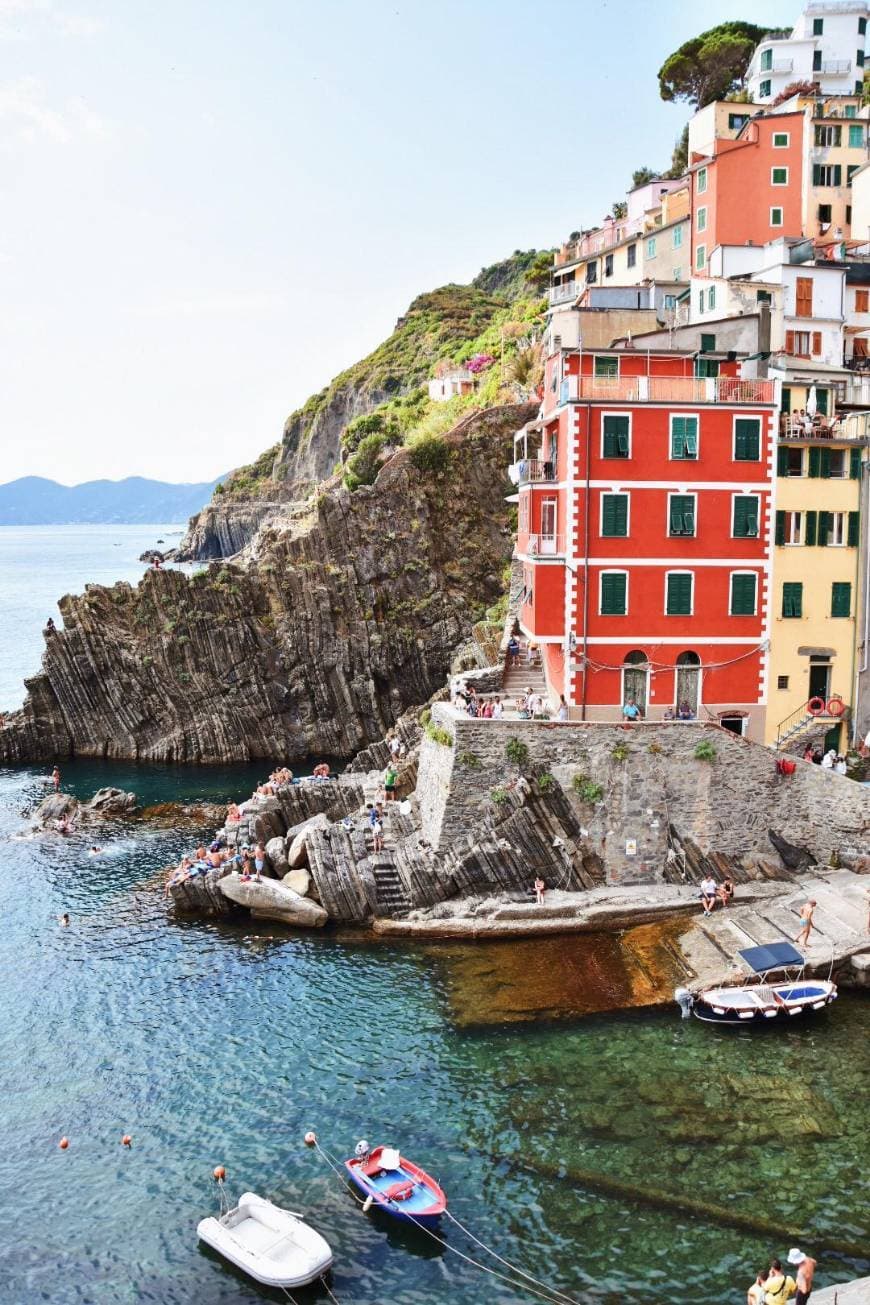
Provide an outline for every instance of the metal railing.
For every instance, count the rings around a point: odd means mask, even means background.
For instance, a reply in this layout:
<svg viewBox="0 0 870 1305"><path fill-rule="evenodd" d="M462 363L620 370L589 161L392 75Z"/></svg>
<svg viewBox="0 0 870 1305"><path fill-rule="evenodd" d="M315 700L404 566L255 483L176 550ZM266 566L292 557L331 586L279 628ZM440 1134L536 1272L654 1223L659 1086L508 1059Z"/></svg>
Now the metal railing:
<svg viewBox="0 0 870 1305"><path fill-rule="evenodd" d="M565 552L565 534L528 534L525 552L530 556L552 557L563 556Z"/></svg>
<svg viewBox="0 0 870 1305"><path fill-rule="evenodd" d="M519 485L538 482L552 482L557 480L555 462L532 459L522 459L517 465Z"/></svg>
<svg viewBox="0 0 870 1305"><path fill-rule="evenodd" d="M823 706L821 710L812 712L808 710L809 703L804 704L778 723L776 746L792 738L805 731L812 729L815 722L823 723L847 721L850 715L851 707L834 694ZM834 703L838 704L833 711L828 708Z"/></svg>
<svg viewBox="0 0 870 1305"><path fill-rule="evenodd" d="M579 283L574 281L550 287L549 293L549 304L554 305L571 301L579 294L580 287Z"/></svg>
<svg viewBox="0 0 870 1305"><path fill-rule="evenodd" d="M743 379L732 377L701 378L685 377L584 377L571 376L562 381L560 393L560 402L583 399L623 402L680 402L704 404L713 403L748 405L771 404L774 398L774 382L767 380Z"/></svg>
<svg viewBox="0 0 870 1305"><path fill-rule="evenodd" d="M774 73L788 73L792 71L793 67L793 60L790 59L773 61L770 71Z"/></svg>
<svg viewBox="0 0 870 1305"><path fill-rule="evenodd" d="M862 413L844 414L836 418L820 417L811 422L782 415L780 419L780 441L815 441L866 442L870 436L870 413Z"/></svg>
<svg viewBox="0 0 870 1305"><path fill-rule="evenodd" d="M847 60L830 60L822 62L820 71L827 74L840 75L846 75L851 69L851 61Z"/></svg>

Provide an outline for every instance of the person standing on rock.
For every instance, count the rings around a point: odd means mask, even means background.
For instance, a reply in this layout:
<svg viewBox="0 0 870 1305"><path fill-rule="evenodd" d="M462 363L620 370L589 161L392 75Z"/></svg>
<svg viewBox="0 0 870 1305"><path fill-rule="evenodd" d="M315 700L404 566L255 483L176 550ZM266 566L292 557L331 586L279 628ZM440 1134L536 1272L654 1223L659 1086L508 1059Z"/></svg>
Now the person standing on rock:
<svg viewBox="0 0 870 1305"><path fill-rule="evenodd" d="M373 852L381 852L383 849L383 826L379 818L375 818L371 823L371 827L373 842Z"/></svg>
<svg viewBox="0 0 870 1305"><path fill-rule="evenodd" d="M544 895L546 887L545 881L539 876L534 880L534 890L535 892L536 904L540 905L544 905Z"/></svg>
<svg viewBox="0 0 870 1305"><path fill-rule="evenodd" d="M799 913L802 923L802 927L795 940L797 944L805 947L809 945L809 936L811 931L816 927L813 922L813 916L814 910L817 904L816 900L810 899L801 907Z"/></svg>
<svg viewBox="0 0 870 1305"><path fill-rule="evenodd" d="M749 1288L747 1292L747 1305L764 1305L765 1289L765 1284L767 1277L767 1271L761 1271L757 1273L755 1282Z"/></svg>
<svg viewBox="0 0 870 1305"><path fill-rule="evenodd" d="M401 746L400 740L397 735L393 734L389 740L389 750L391 758L395 761L399 755Z"/></svg>
<svg viewBox="0 0 870 1305"><path fill-rule="evenodd" d="M765 1283L765 1294L764 1299L765 1305L784 1305L796 1291L796 1283L790 1276L783 1273L781 1263L777 1258L772 1261L770 1272Z"/></svg>
<svg viewBox="0 0 870 1305"><path fill-rule="evenodd" d="M391 761L384 772L384 801L395 801L395 791L398 774L394 765Z"/></svg>
<svg viewBox="0 0 870 1305"><path fill-rule="evenodd" d="M798 1248L792 1248L787 1256L789 1264L797 1266L796 1279L797 1292L795 1298L795 1305L805 1305L809 1302L813 1284L814 1272L818 1262L804 1253Z"/></svg>

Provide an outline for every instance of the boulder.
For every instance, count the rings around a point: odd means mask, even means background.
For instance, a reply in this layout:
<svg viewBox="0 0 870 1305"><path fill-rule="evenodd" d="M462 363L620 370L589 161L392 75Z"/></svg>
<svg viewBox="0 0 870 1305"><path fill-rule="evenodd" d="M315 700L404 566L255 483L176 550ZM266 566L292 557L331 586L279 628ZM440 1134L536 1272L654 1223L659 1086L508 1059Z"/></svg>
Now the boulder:
<svg viewBox="0 0 870 1305"><path fill-rule="evenodd" d="M265 848L269 864L275 876L280 879L284 878L290 868L285 854L285 841L283 837L277 836L272 838L266 843Z"/></svg>
<svg viewBox="0 0 870 1305"><path fill-rule="evenodd" d="M285 884L270 880L242 882L240 875L233 873L220 880L219 889L227 899L248 908L255 918L273 919L300 927L322 927L328 920L326 911L308 898L302 896Z"/></svg>
<svg viewBox="0 0 870 1305"><path fill-rule="evenodd" d="M311 878L307 869L300 868L289 870L283 877L283 881L289 888L303 897L308 895L311 887Z"/></svg>
<svg viewBox="0 0 870 1305"><path fill-rule="evenodd" d="M298 869L308 865L307 838L316 829L324 829L329 827L330 822L324 813L319 813L295 828L294 835L287 848L287 861L291 869Z"/></svg>
<svg viewBox="0 0 870 1305"><path fill-rule="evenodd" d="M137 808L136 794L111 787L104 787L99 789L85 806L84 810L98 816L112 816L127 815Z"/></svg>
<svg viewBox="0 0 870 1305"><path fill-rule="evenodd" d="M46 828L53 826L56 821L65 818L71 823L77 823L80 809L80 804L76 798L68 794L56 793L51 793L38 804L33 814L35 820L39 826Z"/></svg>

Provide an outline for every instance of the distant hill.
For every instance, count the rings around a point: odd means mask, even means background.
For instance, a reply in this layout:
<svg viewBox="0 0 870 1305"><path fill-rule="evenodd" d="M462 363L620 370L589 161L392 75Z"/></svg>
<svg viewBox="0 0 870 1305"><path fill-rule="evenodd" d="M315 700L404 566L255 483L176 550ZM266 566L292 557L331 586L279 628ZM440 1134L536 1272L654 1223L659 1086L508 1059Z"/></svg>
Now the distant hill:
<svg viewBox="0 0 870 1305"><path fill-rule="evenodd" d="M185 523L206 504L219 481L188 484L173 484L133 476L119 481L96 480L69 487L41 477L24 477L0 486L0 525L24 525Z"/></svg>

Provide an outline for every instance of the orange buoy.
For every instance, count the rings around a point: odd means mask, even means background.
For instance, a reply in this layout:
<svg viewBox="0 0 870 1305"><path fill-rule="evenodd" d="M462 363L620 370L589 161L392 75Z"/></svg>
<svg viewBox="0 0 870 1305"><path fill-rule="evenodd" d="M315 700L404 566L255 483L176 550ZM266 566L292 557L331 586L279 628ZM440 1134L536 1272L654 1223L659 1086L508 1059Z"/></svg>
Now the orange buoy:
<svg viewBox="0 0 870 1305"><path fill-rule="evenodd" d="M132 1136L129 1134L124 1134L121 1139L122 1145L129 1148L132 1144Z"/></svg>
<svg viewBox="0 0 870 1305"><path fill-rule="evenodd" d="M68 1149L69 1145L69 1139L65 1136L60 1139L59 1144L60 1149L64 1150Z"/></svg>
<svg viewBox="0 0 870 1305"><path fill-rule="evenodd" d="M316 1135L313 1131L308 1131L304 1136L305 1145L310 1146L314 1146L317 1140Z"/></svg>
<svg viewBox="0 0 870 1305"><path fill-rule="evenodd" d="M213 1171L213 1175L216 1181L220 1182L224 1180L226 1176L226 1170L224 1166L216 1166Z"/></svg>

